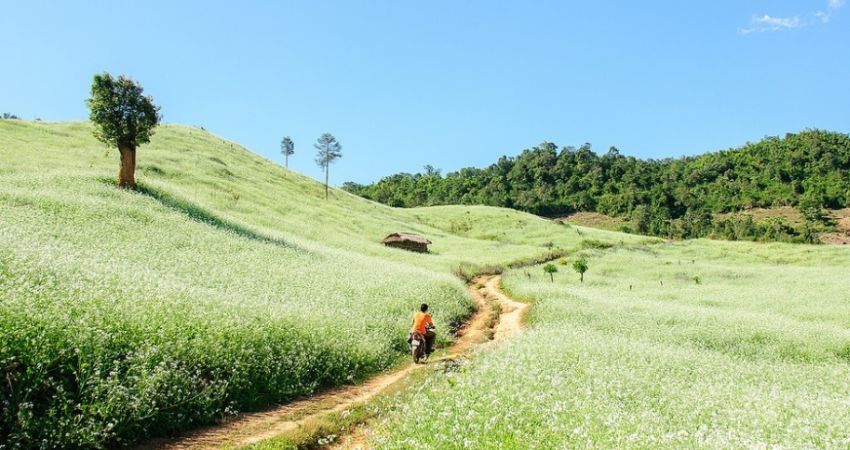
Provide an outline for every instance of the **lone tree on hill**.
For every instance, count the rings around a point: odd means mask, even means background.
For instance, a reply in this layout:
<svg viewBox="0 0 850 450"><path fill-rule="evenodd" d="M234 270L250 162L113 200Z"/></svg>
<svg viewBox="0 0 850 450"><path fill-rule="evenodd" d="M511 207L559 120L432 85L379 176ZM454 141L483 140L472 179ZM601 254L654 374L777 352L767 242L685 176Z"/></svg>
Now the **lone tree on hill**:
<svg viewBox="0 0 850 450"><path fill-rule="evenodd" d="M90 98L86 102L91 111L90 119L94 126L93 131L95 138L108 145L117 146L120 154L120 168L118 182L119 188L136 189L135 175L136 149L139 144L149 143L154 129L160 122L159 108L153 102L152 97L144 95L141 85L124 76L120 76L116 79L107 73L94 75Z"/></svg>
<svg viewBox="0 0 850 450"><path fill-rule="evenodd" d="M288 167L288 157L295 153L294 147L295 148L294 142L292 140L288 135L282 139L281 144L281 152L285 158L285 167L289 168Z"/></svg>
<svg viewBox="0 0 850 450"><path fill-rule="evenodd" d="M579 258L578 260L574 261L572 266L574 270L580 274L580 280L583 284L583 277L584 273L588 270L588 264L585 258Z"/></svg>
<svg viewBox="0 0 850 450"><path fill-rule="evenodd" d="M558 272L558 268L553 264L551 263L547 263L543 268L544 272L548 273L550 276L551 282L554 282L554 273Z"/></svg>
<svg viewBox="0 0 850 450"><path fill-rule="evenodd" d="M342 146L331 133L324 133L313 146L318 150L316 158L316 162L319 167L323 168L325 172L325 198L328 199L329 171L329 165L343 156L341 152Z"/></svg>

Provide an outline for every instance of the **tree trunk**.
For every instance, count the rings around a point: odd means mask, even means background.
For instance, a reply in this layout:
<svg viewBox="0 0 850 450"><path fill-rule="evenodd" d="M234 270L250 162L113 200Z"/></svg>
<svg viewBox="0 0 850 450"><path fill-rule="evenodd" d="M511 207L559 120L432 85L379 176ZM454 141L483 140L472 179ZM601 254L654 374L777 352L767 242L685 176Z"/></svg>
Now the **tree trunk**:
<svg viewBox="0 0 850 450"><path fill-rule="evenodd" d="M285 155L285 167L288 168L288 156L290 155L286 154Z"/></svg>
<svg viewBox="0 0 850 450"><path fill-rule="evenodd" d="M325 196L326 200L328 199L329 195L328 189L329 179L329 166L330 165L326 166L325 175Z"/></svg>
<svg viewBox="0 0 850 450"><path fill-rule="evenodd" d="M554 281L553 273L550 273L550 277L552 284Z"/></svg>
<svg viewBox="0 0 850 450"><path fill-rule="evenodd" d="M584 272L580 273L580 282L583 283L583 273Z"/></svg>
<svg viewBox="0 0 850 450"><path fill-rule="evenodd" d="M118 187L127 189L136 190L137 186L135 181L136 149L135 145L127 143L119 143L120 161L120 167L118 181Z"/></svg>

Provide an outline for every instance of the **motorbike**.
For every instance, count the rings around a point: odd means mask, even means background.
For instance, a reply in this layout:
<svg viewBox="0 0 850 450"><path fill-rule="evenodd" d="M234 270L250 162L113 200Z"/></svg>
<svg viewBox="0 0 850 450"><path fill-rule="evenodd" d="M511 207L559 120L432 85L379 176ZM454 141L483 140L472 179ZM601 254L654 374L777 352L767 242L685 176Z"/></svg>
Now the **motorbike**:
<svg viewBox="0 0 850 450"><path fill-rule="evenodd" d="M417 364L421 362L427 362L429 356L427 352L427 343L424 334L414 331L410 335L408 340L414 363ZM428 327L428 331L433 331L433 328Z"/></svg>

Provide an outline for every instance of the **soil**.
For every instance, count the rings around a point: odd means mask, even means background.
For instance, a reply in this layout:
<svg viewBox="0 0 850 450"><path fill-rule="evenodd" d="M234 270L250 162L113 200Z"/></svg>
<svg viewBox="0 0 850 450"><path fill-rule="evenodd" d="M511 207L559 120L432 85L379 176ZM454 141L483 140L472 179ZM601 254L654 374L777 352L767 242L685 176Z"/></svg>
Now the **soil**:
<svg viewBox="0 0 850 450"><path fill-rule="evenodd" d="M359 385L344 386L328 390L319 394L262 412L243 414L219 425L205 428L177 438L156 440L136 449L140 450L154 449L187 450L235 448L260 442L300 428L322 416L345 411L355 406L369 401L406 377L414 371L427 366L410 364L400 369L378 375ZM501 276L479 276L470 282L469 291L476 303L476 311L459 332L459 338L441 356L431 359L429 363L461 357L480 345L510 337L522 331L522 318L529 305L511 299L500 290ZM335 448L364 448L368 425L358 425L350 435L338 440ZM493 321L490 313L491 307L497 302L501 309L497 322Z"/></svg>
<svg viewBox="0 0 850 450"><path fill-rule="evenodd" d="M477 327L473 328L475 332L483 335L489 331L493 339L482 344L491 345L502 340L521 333L523 329L523 318L530 305L512 299L501 290L501 276L479 276L472 280L469 285L470 293L478 305L486 306L498 304L500 308L500 312L497 323L492 324L492 329ZM349 435L339 438L336 443L327 448L336 450L363 450L368 449L368 436L370 432L368 424L360 424ZM461 341L453 347L457 354L465 354L473 347L483 342L478 338L467 340L467 347ZM482 311L481 306L478 313Z"/></svg>
<svg viewBox="0 0 850 450"><path fill-rule="evenodd" d="M554 220L563 223L570 223L578 225L614 231L619 231L626 222L623 218L610 216L604 214L593 212L576 212Z"/></svg>
<svg viewBox="0 0 850 450"><path fill-rule="evenodd" d="M821 233L819 237L821 241L827 244L838 245L850 245L850 208L844 208L846 209L835 210L831 211L831 214L836 223L836 231L825 233Z"/></svg>

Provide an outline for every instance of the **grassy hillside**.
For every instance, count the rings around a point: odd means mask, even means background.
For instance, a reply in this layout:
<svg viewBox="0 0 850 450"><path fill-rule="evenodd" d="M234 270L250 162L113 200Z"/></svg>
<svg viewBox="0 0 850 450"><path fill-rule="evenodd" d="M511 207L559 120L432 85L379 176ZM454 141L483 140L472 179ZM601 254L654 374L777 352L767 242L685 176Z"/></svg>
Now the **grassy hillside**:
<svg viewBox="0 0 850 450"><path fill-rule="evenodd" d="M0 438L9 448L42 447L112 447L208 422L237 411L291 399L329 385L350 382L392 365L405 349L404 339L411 311L421 302L431 303L443 342L449 338L448 330L472 308L461 280L451 273L461 267L467 272L580 248L585 239L629 240L634 238L559 225L515 211L490 208L393 209L335 190L325 202L321 185L202 130L174 125L160 127L151 144L139 148L138 194L113 188L118 154L93 140L88 124L0 121L0 369L3 373ZM388 232L419 231L434 241L432 254L415 254L384 247L378 243ZM445 224L467 222L462 232Z"/></svg>
<svg viewBox="0 0 850 450"><path fill-rule="evenodd" d="M770 137L732 149L690 157L645 160L624 156L614 146L603 154L596 154L589 145L558 148L554 143L544 142L513 157L503 156L487 168L466 168L443 175L433 169L419 174L396 173L368 186L346 183L347 190L395 207L446 204L482 204L509 207L547 216L561 216L575 212L595 212L632 221L631 229L640 233L673 238L717 237L732 240L814 242L814 232L830 228L821 220L820 209L850 208L850 134L817 130L806 130L781 137ZM802 211L808 221L797 228L778 223L762 227L747 221L715 220L714 214L790 205Z"/></svg>
<svg viewBox="0 0 850 450"><path fill-rule="evenodd" d="M590 268L582 284L574 272L556 274L554 283L539 269L510 271L502 282L514 296L534 301L528 333L481 354L457 373L427 379L425 384L392 401L373 442L384 448L845 448L850 440L850 416L847 406L850 390L846 375L850 364L850 252L841 247L689 241L671 244L627 246L605 250L586 250Z"/></svg>
<svg viewBox="0 0 850 450"><path fill-rule="evenodd" d="M751 221L753 227L770 230L778 225L783 228L795 230L804 230L807 225L807 219L799 209L788 206L770 208L753 208L731 213L721 213L712 215L712 222L726 222L732 225L732 235L725 235L719 229L708 236L714 239L735 238L735 225L745 225ZM816 231L818 240L822 243L837 245L847 245L850 241L850 208L832 210L828 209L821 211L823 224ZM576 225L616 231L635 230L639 227L636 222L592 212L577 212L556 220ZM762 235L759 239L770 240L770 236Z"/></svg>

